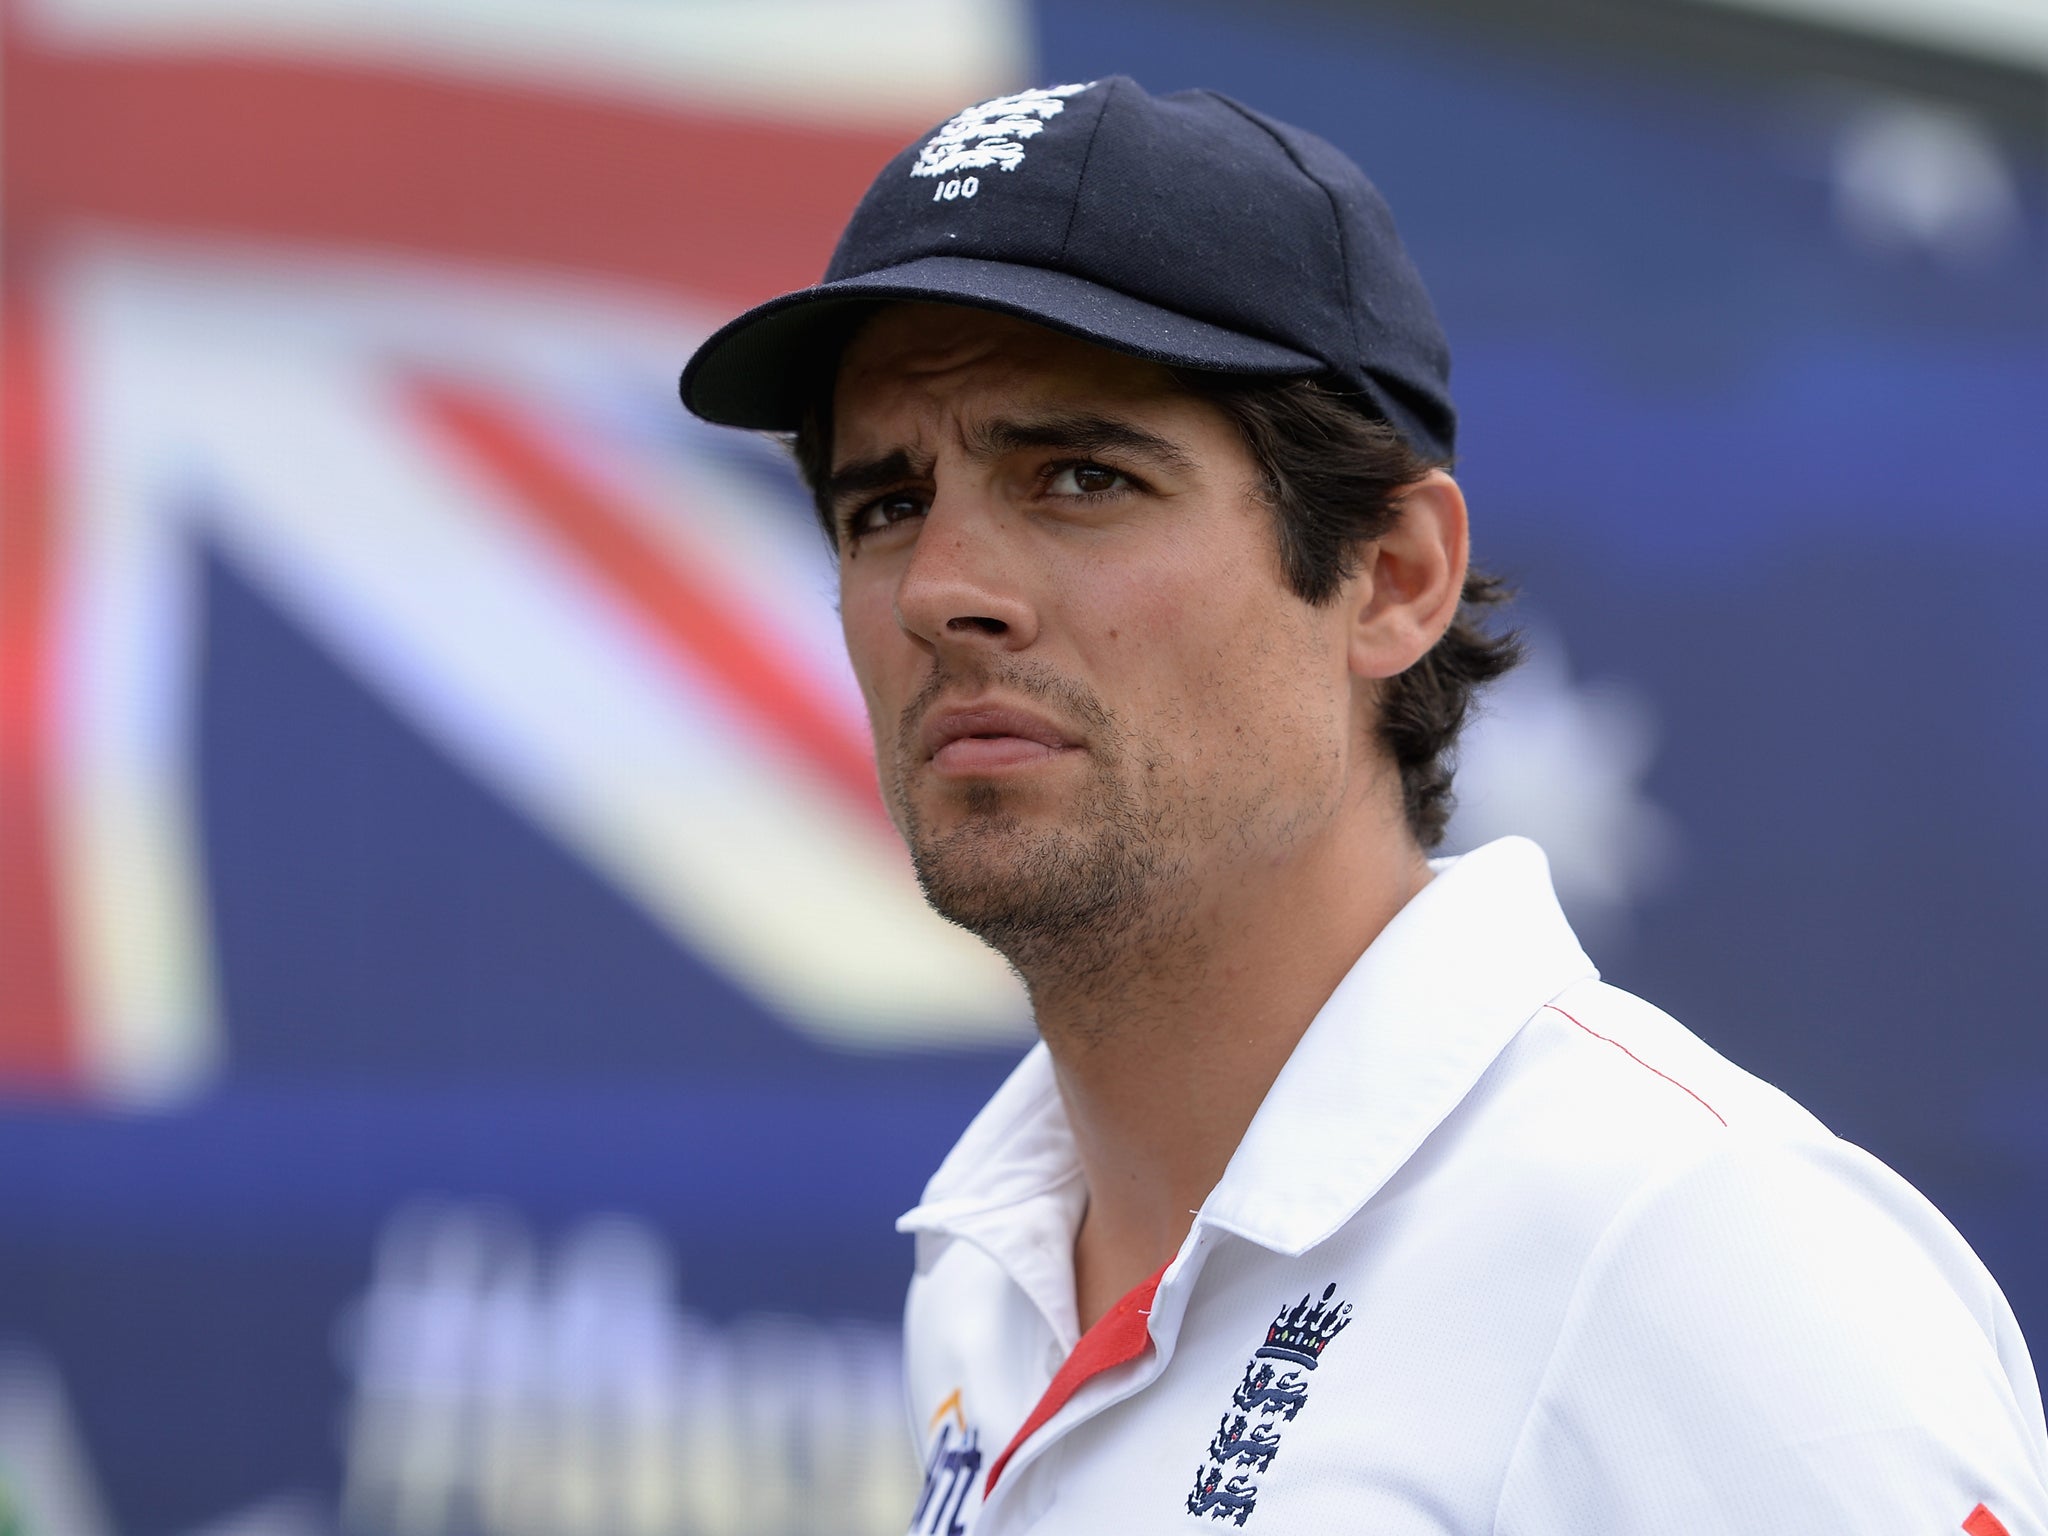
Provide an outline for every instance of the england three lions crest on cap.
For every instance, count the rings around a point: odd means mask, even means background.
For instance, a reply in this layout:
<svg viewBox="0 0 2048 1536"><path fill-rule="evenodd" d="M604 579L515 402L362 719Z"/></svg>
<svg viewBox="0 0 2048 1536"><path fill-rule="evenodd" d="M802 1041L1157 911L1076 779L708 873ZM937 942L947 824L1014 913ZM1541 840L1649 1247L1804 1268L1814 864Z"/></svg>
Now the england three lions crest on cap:
<svg viewBox="0 0 2048 1536"><path fill-rule="evenodd" d="M1014 171L1025 159L1025 142L1043 132L1048 121L1064 111L1066 99L1091 88L1094 81L1027 90L993 99L965 109L946 122L921 149L910 171L913 177L939 177L962 171L990 170Z"/></svg>
<svg viewBox="0 0 2048 1536"><path fill-rule="evenodd" d="M1351 1323L1352 1304L1335 1299L1335 1283L1326 1287L1319 1301L1306 1294L1291 1307L1283 1306L1267 1330L1265 1342L1254 1351L1198 1466L1194 1485L1184 1504L1188 1514L1244 1525L1255 1508L1260 1488L1253 1475L1266 1475L1280 1452L1283 1426L1293 1422L1307 1401L1310 1373L1317 1369L1329 1344Z"/></svg>

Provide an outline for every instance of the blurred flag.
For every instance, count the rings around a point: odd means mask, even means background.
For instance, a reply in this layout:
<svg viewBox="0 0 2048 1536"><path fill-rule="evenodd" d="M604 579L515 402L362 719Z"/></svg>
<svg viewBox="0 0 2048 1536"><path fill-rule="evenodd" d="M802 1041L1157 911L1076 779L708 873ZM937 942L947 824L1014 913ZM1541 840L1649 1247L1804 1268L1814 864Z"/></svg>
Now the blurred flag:
<svg viewBox="0 0 2048 1536"><path fill-rule="evenodd" d="M9 872L0 891L0 1079L152 1101L182 1093L220 1070L234 985L213 937L197 757L249 744L199 741L194 704L207 669L204 562L226 565L413 729L807 1040L853 1049L1015 1039L1025 1027L1023 1001L999 961L925 911L874 792L864 718L841 659L828 560L773 446L692 430L673 405L673 373L700 333L745 303L816 276L838 224L876 166L924 123L1016 79L1022 50L1014 8L981 0L860 5L273 4L42 0L5 13L6 497L0 552L7 632L0 640L0 828ZM367 837L406 838L407 807L382 805Z"/></svg>

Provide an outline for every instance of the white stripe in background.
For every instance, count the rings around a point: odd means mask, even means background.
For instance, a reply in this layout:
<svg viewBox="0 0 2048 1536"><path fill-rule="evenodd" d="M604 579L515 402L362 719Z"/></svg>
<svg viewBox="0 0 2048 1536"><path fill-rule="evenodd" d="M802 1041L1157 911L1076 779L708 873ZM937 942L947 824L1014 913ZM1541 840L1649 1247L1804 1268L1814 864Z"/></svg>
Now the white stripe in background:
<svg viewBox="0 0 2048 1536"><path fill-rule="evenodd" d="M1722 4L1779 15L1793 20L1883 36L1912 45L1981 56L2002 64L2048 68L2048 4L2041 0L1717 0Z"/></svg>
<svg viewBox="0 0 2048 1536"><path fill-rule="evenodd" d="M58 458L54 487L60 534L56 624L59 661L52 814L65 970L83 1074L96 1093L136 1106L174 1101L204 1084L218 1065L221 1042L203 860L195 797L196 559L182 513L198 482L190 458L167 434L166 412L122 363L130 342L100 301L100 285L88 280L49 283L47 347Z"/></svg>
<svg viewBox="0 0 2048 1536"><path fill-rule="evenodd" d="M687 100L817 122L857 120L912 129L952 113L965 103L1013 89L1028 75L1028 27L1023 0L35 0L21 8L41 36L76 48L216 53L287 52L533 84L547 89L620 93L669 102Z"/></svg>

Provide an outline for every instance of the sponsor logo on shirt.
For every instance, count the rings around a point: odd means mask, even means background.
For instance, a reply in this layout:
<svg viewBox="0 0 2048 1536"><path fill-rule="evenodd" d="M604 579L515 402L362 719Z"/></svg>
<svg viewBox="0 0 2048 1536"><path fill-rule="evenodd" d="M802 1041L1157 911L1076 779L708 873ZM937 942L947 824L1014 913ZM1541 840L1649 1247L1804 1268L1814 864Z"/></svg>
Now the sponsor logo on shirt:
<svg viewBox="0 0 2048 1536"><path fill-rule="evenodd" d="M1244 1525L1255 1508L1260 1488L1255 1478L1267 1474L1279 1452L1282 1426L1293 1421L1306 1401L1310 1377L1329 1345L1351 1322L1352 1304L1336 1300L1333 1282L1316 1302L1306 1295L1291 1307L1283 1307L1267 1331L1265 1342L1253 1353L1198 1467L1185 1507L1189 1514Z"/></svg>
<svg viewBox="0 0 2048 1536"><path fill-rule="evenodd" d="M927 1428L930 1438L921 1493L909 1527L910 1536L964 1536L967 1526L962 1517L984 1461L978 1430L965 1417L961 1390L956 1389L937 1407Z"/></svg>

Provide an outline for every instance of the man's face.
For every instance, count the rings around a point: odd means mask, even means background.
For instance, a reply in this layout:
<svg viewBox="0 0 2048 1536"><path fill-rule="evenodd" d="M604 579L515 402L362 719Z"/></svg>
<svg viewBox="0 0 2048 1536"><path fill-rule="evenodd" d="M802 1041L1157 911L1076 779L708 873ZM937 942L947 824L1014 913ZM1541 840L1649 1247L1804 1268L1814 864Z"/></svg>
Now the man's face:
<svg viewBox="0 0 2048 1536"><path fill-rule="evenodd" d="M1226 913L1307 848L1338 811L1367 741L1346 659L1346 602L1310 607L1288 588L1254 462L1228 417L1180 389L1165 370L1011 318L954 306L902 305L883 311L851 343L838 375L828 496L837 522L844 635L870 715L884 795L934 907L999 948L1029 976L1039 964L1088 965L1148 941L1162 947Z"/></svg>

